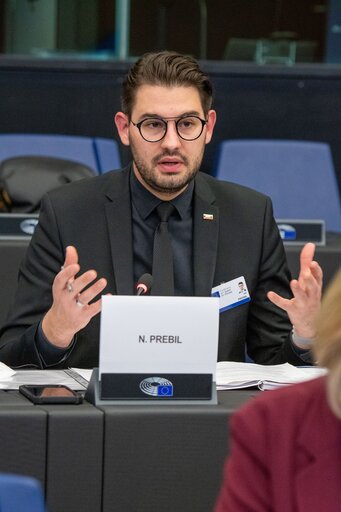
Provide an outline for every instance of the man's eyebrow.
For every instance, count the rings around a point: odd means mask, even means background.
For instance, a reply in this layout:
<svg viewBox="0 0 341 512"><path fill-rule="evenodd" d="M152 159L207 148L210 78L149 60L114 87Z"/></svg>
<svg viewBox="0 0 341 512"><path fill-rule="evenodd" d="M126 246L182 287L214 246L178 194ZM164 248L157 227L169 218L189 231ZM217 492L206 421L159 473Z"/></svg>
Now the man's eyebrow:
<svg viewBox="0 0 341 512"><path fill-rule="evenodd" d="M165 116L165 117L161 115L155 113L147 112L144 113L139 116L139 119L153 118L164 119L176 119L189 116L198 116L203 115L199 113L201 112L196 111L192 110L194 111L188 111L180 114L176 116L169 116L171 117Z"/></svg>

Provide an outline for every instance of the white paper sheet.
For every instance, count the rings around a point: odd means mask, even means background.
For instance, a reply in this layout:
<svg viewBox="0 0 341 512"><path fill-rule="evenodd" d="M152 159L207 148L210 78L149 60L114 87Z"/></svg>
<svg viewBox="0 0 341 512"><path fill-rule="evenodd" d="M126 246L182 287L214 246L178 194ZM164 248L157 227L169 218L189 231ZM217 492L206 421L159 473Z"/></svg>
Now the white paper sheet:
<svg viewBox="0 0 341 512"><path fill-rule="evenodd" d="M1 362L0 363L0 382L3 381L5 381L13 375L15 374L15 371L13 369Z"/></svg>
<svg viewBox="0 0 341 512"><path fill-rule="evenodd" d="M327 369L316 367L296 367L288 363L276 365L261 365L253 363L233 362L229 361L217 362L217 389L223 390L230 389L239 389L248 387L257 386L261 389L272 389L286 385L301 382L327 374Z"/></svg>
<svg viewBox="0 0 341 512"><path fill-rule="evenodd" d="M61 385L65 385L74 390L85 390L86 386L75 380L72 376L67 374L67 371L63 370L16 370L14 374L6 378L1 378L0 383L0 389L13 390L17 390L20 385L43 385L48 384Z"/></svg>

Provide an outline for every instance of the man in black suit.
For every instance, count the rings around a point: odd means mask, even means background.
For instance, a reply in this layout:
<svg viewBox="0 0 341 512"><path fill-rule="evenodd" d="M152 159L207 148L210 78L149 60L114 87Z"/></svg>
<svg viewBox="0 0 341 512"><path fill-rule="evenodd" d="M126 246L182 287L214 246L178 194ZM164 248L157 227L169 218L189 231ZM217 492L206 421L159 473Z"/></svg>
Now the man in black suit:
<svg viewBox="0 0 341 512"><path fill-rule="evenodd" d="M170 52L145 55L132 67L123 85L122 111L116 114L115 121L121 141L132 149L133 164L124 169L62 187L46 195L42 203L39 223L21 267L16 299L7 323L1 332L0 359L11 366L60 367L74 366L91 367L98 365L100 296L103 292L115 294L134 294L136 280L145 272L152 273L154 232L159 222L155 208L163 201L172 203L174 209L168 222L172 245L174 266L174 295L210 296L212 288L244 276L251 300L220 313L219 360L244 360L246 345L248 353L256 362L266 364L288 362L303 365L309 356L309 348L315 334L314 321L319 308L322 282L322 271L314 259L314 245L308 244L302 251L300 277L289 284L289 275L282 243L273 217L270 199L254 191L228 182L220 182L199 171L205 146L211 140L217 114L212 108L212 85L194 59Z"/></svg>

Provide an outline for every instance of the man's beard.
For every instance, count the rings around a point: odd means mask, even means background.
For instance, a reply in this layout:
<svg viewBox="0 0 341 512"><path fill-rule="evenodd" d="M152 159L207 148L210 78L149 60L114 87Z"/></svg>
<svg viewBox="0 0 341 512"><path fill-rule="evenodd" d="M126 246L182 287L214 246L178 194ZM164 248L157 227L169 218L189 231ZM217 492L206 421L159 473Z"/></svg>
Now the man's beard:
<svg viewBox="0 0 341 512"><path fill-rule="evenodd" d="M153 158L148 166L138 155L132 143L131 145L131 149L135 165L141 177L149 186L151 188L157 192L172 195L182 190L193 180L200 168L204 150L193 163L191 167L189 164L189 160L179 152L166 150ZM163 158L168 156L179 157L187 169L186 173L179 176L178 173L168 173L164 176L160 175L156 170L157 163Z"/></svg>

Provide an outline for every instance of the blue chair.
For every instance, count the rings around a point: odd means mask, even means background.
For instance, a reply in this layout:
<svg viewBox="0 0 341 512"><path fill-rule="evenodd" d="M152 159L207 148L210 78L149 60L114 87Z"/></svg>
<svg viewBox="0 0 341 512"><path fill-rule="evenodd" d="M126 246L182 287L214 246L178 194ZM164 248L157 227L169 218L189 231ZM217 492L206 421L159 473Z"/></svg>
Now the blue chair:
<svg viewBox="0 0 341 512"><path fill-rule="evenodd" d="M45 507L43 493L40 483L34 478L12 474L0 474L0 512L45 512Z"/></svg>
<svg viewBox="0 0 341 512"><path fill-rule="evenodd" d="M341 216L340 197L331 152L328 144L316 142L281 140L245 140L223 141L220 146L215 174L218 179L231 181L254 189L269 195L273 202L275 218L287 219L325 219L327 231L341 232Z"/></svg>
<svg viewBox="0 0 341 512"><path fill-rule="evenodd" d="M99 173L104 173L121 167L121 161L119 151L118 143L114 140L102 138L94 138L93 141L96 154Z"/></svg>
<svg viewBox="0 0 341 512"><path fill-rule="evenodd" d="M78 162L86 165L93 169L96 174L100 174L109 170L120 168L120 159L118 145L116 141L108 139L66 135L24 134L0 134L0 162L10 157L25 156L50 156Z"/></svg>

